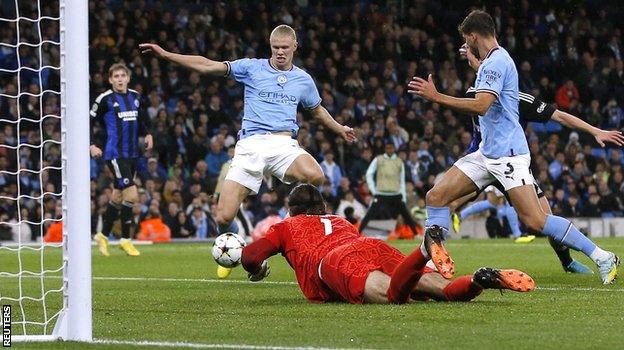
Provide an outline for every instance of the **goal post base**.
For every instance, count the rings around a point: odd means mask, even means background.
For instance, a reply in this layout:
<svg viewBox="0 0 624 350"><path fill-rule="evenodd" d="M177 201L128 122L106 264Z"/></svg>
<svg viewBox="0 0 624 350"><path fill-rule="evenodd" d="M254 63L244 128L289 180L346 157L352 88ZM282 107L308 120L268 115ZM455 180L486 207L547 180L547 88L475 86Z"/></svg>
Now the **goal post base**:
<svg viewBox="0 0 624 350"><path fill-rule="evenodd" d="M68 331L66 309L65 309L60 312L52 333L52 337L54 337L59 340L63 340L68 338Z"/></svg>
<svg viewBox="0 0 624 350"><path fill-rule="evenodd" d="M44 342L57 341L68 340L68 338L66 310L62 310L59 314L54 327L52 334L46 335L15 335L11 337L11 342Z"/></svg>
<svg viewBox="0 0 624 350"><path fill-rule="evenodd" d="M11 337L11 341L16 343L21 342L46 342L57 341L62 340L62 339L54 335L17 335Z"/></svg>

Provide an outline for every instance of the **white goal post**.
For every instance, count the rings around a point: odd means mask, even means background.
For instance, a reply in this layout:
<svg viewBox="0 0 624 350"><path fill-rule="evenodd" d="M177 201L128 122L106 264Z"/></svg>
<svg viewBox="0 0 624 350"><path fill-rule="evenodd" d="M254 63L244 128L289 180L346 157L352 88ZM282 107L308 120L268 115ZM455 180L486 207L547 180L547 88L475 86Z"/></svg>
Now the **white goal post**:
<svg viewBox="0 0 624 350"><path fill-rule="evenodd" d="M61 84L61 96L62 136L63 152L65 159L63 167L63 186L64 198L63 202L64 220L63 234L64 284L65 288L63 306L65 310L54 329L58 336L66 340L92 341L91 251L90 172L89 139L90 135L88 114L89 106L88 0L60 0Z"/></svg>
<svg viewBox="0 0 624 350"><path fill-rule="evenodd" d="M38 18L21 14L19 8L23 0L14 0L16 9L15 20L3 18L4 22L14 23L17 34L15 44L3 44L15 50L18 64L16 71L18 90L16 95L5 94L0 97L17 99L19 108L19 99L23 96L38 97L41 104L44 94L50 92L43 89L41 76L44 69L58 69L58 67L44 66L41 61L41 46L45 44L60 45L60 131L62 186L51 195L61 194L62 214L63 229L62 260L58 269L46 270L44 263L44 248L57 246L44 243L28 244L19 240L16 248L0 249L0 254L15 252L19 259L28 252L37 251L41 254L41 271L33 271L23 268L20 259L18 272L4 271L0 265L0 276L6 279L15 278L19 287L19 296L13 297L0 294L0 305L6 301L14 303L21 309L21 319L13 324L14 332L19 329L23 334L13 336L11 341L48 341L53 340L92 341L91 241L91 223L89 137L89 97L88 0L59 0L59 18L43 17L41 11L42 0L28 0L37 3ZM29 94L23 86L20 90L20 72L23 67L19 57L21 46L27 46L39 51L39 69L28 67L24 69L39 73L39 94ZM20 22L35 23L39 31L40 43L25 43L20 40ZM59 43L42 39L42 21L59 20ZM44 318L43 322L28 320L22 304L27 302L42 302ZM22 284L34 279L41 280L41 296L22 295ZM54 311L52 316L46 313L46 297L50 298L55 294L62 299L61 310ZM18 186L18 196L9 199L16 201L19 214L20 202L25 198L43 203L45 195L50 195L42 189L39 198L21 194ZM61 289L46 291L45 281L61 278L57 273L62 270ZM40 145L23 145L20 140L16 147L18 158L21 146L38 148L42 159L46 143L42 136ZM26 327L33 324L42 325L42 334L30 334ZM41 106L39 125L41 134L45 117L59 117L44 114ZM17 213L17 223L11 225L32 224ZM17 177L18 184L23 170L12 172L3 172ZM18 110L15 124L19 132L21 118ZM40 163L40 170L34 172L42 178L41 173L48 170ZM46 223L42 210L39 224ZM3 73L14 73L7 69ZM41 189L46 184L41 182Z"/></svg>

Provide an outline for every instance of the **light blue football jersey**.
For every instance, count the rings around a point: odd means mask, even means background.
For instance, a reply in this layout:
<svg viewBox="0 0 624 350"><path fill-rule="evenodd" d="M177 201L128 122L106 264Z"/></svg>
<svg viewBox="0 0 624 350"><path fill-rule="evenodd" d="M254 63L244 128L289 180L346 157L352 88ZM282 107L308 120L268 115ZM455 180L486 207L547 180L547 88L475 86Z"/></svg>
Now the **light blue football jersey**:
<svg viewBox="0 0 624 350"><path fill-rule="evenodd" d="M253 59L245 58L225 63L228 67L228 76L245 85L244 96L244 115L242 123L242 137L246 137L254 134L281 131L291 131L293 135L297 133L298 127L296 117L297 107L300 102L305 109L313 109L320 105L321 99L315 84L311 76L301 69L293 65L292 69L285 71L278 70L271 65L268 59Z"/></svg>
<svg viewBox="0 0 624 350"><path fill-rule="evenodd" d="M496 98L485 114L478 119L482 136L482 140L479 146L484 156L494 159L509 156L528 154L529 150L524 131L519 122L519 101L518 74L513 60L505 49L500 46L491 50L481 65L478 70L475 84L476 92L486 92L494 94Z"/></svg>

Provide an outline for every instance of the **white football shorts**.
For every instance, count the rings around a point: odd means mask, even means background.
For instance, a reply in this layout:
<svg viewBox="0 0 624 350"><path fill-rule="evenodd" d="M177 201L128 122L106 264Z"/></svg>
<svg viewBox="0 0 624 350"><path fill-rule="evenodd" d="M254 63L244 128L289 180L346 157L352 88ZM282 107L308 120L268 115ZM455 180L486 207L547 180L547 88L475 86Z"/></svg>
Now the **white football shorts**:
<svg viewBox="0 0 624 350"><path fill-rule="evenodd" d="M226 179L234 181L246 187L256 194L261 186L264 174L271 174L287 184L293 179L285 179L285 173L298 156L308 153L298 145L298 141L286 135L259 134L253 135L238 141L235 147L235 153L229 170Z"/></svg>
<svg viewBox="0 0 624 350"><path fill-rule="evenodd" d="M530 155L526 154L509 157L503 157L496 159L491 159L484 156L480 149L457 160L454 165L458 168L474 182L479 189L481 189L491 184L494 180L498 180L506 191L519 186L534 184L534 179L530 171Z"/></svg>

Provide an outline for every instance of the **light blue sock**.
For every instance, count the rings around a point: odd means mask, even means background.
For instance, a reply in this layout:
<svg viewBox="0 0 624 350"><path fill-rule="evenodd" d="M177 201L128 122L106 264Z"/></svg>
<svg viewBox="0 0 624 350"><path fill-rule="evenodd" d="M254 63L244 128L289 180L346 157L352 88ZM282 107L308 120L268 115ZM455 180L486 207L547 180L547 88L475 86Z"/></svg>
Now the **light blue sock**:
<svg viewBox="0 0 624 350"><path fill-rule="evenodd" d="M219 225L218 228L218 233L220 234L228 232L237 233L239 232L239 228L234 219L229 225Z"/></svg>
<svg viewBox="0 0 624 350"><path fill-rule="evenodd" d="M511 205L507 204L505 208L504 209L505 213L512 232L512 236L515 238L520 237L522 233L520 228L520 224L517 212L515 210Z"/></svg>
<svg viewBox="0 0 624 350"><path fill-rule="evenodd" d="M425 223L425 228L433 225L437 225L441 227L445 230L445 235L448 231L451 223L450 220L450 211L449 207L438 207L426 206L427 216Z"/></svg>
<svg viewBox="0 0 624 350"><path fill-rule="evenodd" d="M496 215L498 220L500 221L504 220L503 219L506 215L506 208L505 204L503 204L496 207Z"/></svg>
<svg viewBox="0 0 624 350"><path fill-rule="evenodd" d="M548 215L544 226L543 233L551 237L557 241L575 250L580 251L589 257L597 247L590 239L586 237L568 220L564 218L552 215Z"/></svg>
<svg viewBox="0 0 624 350"><path fill-rule="evenodd" d="M460 217L462 221L469 216L474 215L487 210L494 209L495 209L495 206L491 204L488 200L484 200L473 203L462 210L460 212Z"/></svg>

